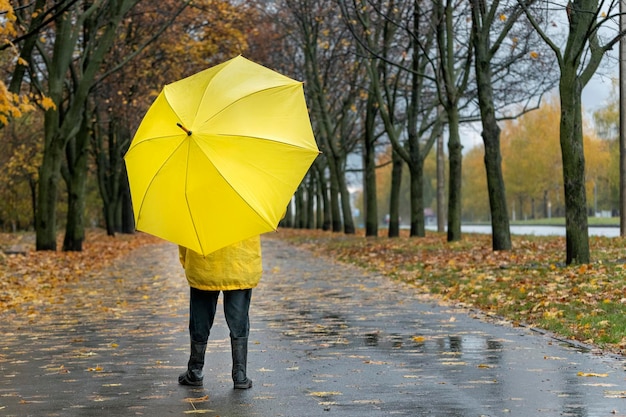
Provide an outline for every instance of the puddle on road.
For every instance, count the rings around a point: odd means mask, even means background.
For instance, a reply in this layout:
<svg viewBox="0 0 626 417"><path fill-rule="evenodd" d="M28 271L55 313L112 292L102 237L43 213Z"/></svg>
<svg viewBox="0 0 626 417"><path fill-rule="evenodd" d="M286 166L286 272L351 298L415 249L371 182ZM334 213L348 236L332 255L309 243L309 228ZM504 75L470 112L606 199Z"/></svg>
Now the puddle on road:
<svg viewBox="0 0 626 417"><path fill-rule="evenodd" d="M606 373L603 361L590 355L588 349L572 347L523 329L491 325L473 318L468 320L463 311L427 300L418 303L419 297L403 286L370 276L358 274L335 264L326 268L319 262L299 259L295 264L291 259L279 262L257 301L261 311L256 317L278 332L285 348L302 355L299 369L317 375L332 372L333 377L308 381L314 392L341 392L332 405L324 405L334 411L349 411L351 415L370 415L361 411L374 405L387 413L418 415L463 417L471 415L526 417L530 415L593 417L611 415L626 416L624 398L611 398L610 392L623 392L624 375L610 372L607 377L583 377L580 373Z"/></svg>

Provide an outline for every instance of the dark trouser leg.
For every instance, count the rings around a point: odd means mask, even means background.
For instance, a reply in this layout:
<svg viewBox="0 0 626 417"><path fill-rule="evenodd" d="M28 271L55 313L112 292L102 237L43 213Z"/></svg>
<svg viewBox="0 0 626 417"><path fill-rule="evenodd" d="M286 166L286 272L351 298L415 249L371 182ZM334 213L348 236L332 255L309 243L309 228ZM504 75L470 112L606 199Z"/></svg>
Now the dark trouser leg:
<svg viewBox="0 0 626 417"><path fill-rule="evenodd" d="M202 385L203 381L203 370L206 348L208 339L214 320L219 291L203 291L191 287L190 296L189 330L191 342L191 351L187 371L179 376L179 384L197 386Z"/></svg>
<svg viewBox="0 0 626 417"><path fill-rule="evenodd" d="M207 342L215 317L219 294L219 291L205 291L191 288L190 294L189 332L192 341L203 343Z"/></svg>
<svg viewBox="0 0 626 417"><path fill-rule="evenodd" d="M249 389L252 385L252 381L247 376L247 349L249 330L249 309L252 292L251 288L244 290L224 291L224 310L227 323L230 331L232 358L233 362L232 371L232 377L235 389Z"/></svg>

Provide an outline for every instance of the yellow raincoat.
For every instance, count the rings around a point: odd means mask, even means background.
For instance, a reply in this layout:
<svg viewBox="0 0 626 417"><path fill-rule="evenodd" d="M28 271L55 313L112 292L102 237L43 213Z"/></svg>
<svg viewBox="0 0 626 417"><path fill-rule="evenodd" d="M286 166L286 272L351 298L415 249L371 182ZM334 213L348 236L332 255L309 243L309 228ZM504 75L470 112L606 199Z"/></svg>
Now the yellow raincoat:
<svg viewBox="0 0 626 417"><path fill-rule="evenodd" d="M197 289L208 291L218 291L256 288L260 280L262 273L262 264L260 240L260 236L256 236L215 251L205 256L179 245L179 258L190 286Z"/></svg>

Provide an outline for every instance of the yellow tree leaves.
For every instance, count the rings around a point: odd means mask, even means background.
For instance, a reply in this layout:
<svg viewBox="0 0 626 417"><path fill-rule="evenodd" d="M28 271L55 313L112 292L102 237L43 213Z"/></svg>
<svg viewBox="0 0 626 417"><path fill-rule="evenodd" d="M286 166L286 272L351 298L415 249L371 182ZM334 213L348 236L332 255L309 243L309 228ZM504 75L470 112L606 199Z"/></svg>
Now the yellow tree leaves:
<svg viewBox="0 0 626 417"><path fill-rule="evenodd" d="M482 146L478 146L470 149L464 157L462 169L463 169L462 197L463 215L465 219L471 220L481 220L485 213L490 213L489 200L487 190L486 174L484 160L484 150Z"/></svg>
<svg viewBox="0 0 626 417"><path fill-rule="evenodd" d="M503 173L507 195L507 201L510 217L514 220L563 216L564 208L562 161L559 138L560 109L557 98L552 98L544 103L539 110L532 111L513 121L507 121L502 124L501 143ZM485 204L486 196L486 183L484 179L483 154L482 149L467 152L464 161L464 211L475 220L488 219L489 211ZM611 156L607 141L599 140L587 127L584 139L587 179L587 195L593 196L595 184L603 181L605 191L607 187L606 178L613 178L611 171L614 167L606 162ZM588 200L590 205L594 202L591 196Z"/></svg>
<svg viewBox="0 0 626 417"><path fill-rule="evenodd" d="M10 67L12 63L17 62L18 51L14 46L11 40L18 34L15 27L16 19L13 7L8 0L0 0L0 12L2 12L2 24L0 24L0 44L4 49L0 50L0 65ZM8 124L11 118L20 116L33 108L27 96L11 93L4 81L0 80L0 125L4 125ZM10 46L7 48L3 47Z"/></svg>

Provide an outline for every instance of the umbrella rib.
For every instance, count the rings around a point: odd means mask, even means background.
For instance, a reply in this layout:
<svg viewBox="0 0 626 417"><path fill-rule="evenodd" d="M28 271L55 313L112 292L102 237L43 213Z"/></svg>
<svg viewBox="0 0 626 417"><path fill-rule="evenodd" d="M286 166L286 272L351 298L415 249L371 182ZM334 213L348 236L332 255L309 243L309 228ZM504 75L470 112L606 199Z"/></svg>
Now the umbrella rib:
<svg viewBox="0 0 626 417"><path fill-rule="evenodd" d="M185 141L183 140L174 148L168 156L158 168L150 180L146 188L143 196L141 202L139 210L137 217L138 219L141 217L141 213L143 209L148 192L151 188L156 178L161 171L167 163L172 157L175 152L182 146ZM146 142L145 141L139 144Z"/></svg>
<svg viewBox="0 0 626 417"><path fill-rule="evenodd" d="M196 224L189 200L186 192L188 184L189 172L189 167L188 163L185 167L185 188L184 186L185 191L184 196L185 194L185 200L187 208L193 227L194 234L197 242L200 248L200 253L204 253L204 248L202 242L198 233ZM188 151L187 159L188 161L191 153L191 146L188 146Z"/></svg>
<svg viewBox="0 0 626 417"><path fill-rule="evenodd" d="M270 222L265 219L264 216L261 216L258 210L248 202L248 201L228 179L224 176L220 170L216 166L216 170L224 181L228 184L231 189L240 197L241 201L244 201L251 211L257 214L260 219L268 226L272 229L276 231L276 227ZM277 182L286 183L280 177L276 176L271 177ZM258 169L257 165L251 163L249 164L253 166ZM307 149L296 146L291 146L300 149Z"/></svg>
<svg viewBox="0 0 626 417"><path fill-rule="evenodd" d="M175 135L168 134L170 135L166 135L155 137L151 137L143 140L137 143L131 144L131 148L130 146L125 155L128 155L131 151L140 146L147 143L165 139L172 139L173 136L180 136L179 134Z"/></svg>
<svg viewBox="0 0 626 417"><path fill-rule="evenodd" d="M260 90L256 90L228 103L227 105L216 112L203 122L204 123L208 122L240 101L248 98L265 92L269 90L290 86L292 84L280 84L282 85L273 86L265 88ZM201 107L199 105L196 111L196 115ZM300 82L294 81L294 83L303 84ZM207 89L208 91L208 86Z"/></svg>
<svg viewBox="0 0 626 417"><path fill-rule="evenodd" d="M316 148L307 147L291 143L285 142L279 139L256 136L251 135L239 134L218 133L214 133L214 136L219 137L227 137L231 136L241 138L247 138L257 140L259 140L276 143L280 144L281 146L290 147L299 150L307 150L318 154L322 153Z"/></svg>

